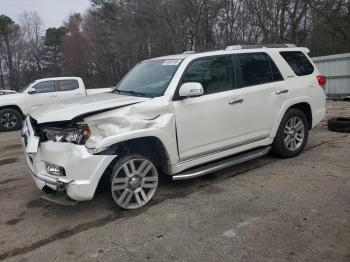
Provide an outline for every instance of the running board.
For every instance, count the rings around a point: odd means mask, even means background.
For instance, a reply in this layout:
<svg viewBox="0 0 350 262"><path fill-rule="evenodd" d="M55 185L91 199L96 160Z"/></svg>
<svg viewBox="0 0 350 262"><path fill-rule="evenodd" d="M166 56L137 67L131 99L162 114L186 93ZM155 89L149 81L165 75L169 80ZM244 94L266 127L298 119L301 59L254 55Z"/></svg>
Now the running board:
<svg viewBox="0 0 350 262"><path fill-rule="evenodd" d="M173 176L172 177L173 180L181 180L190 179L202 176L229 167L248 161L265 155L270 152L271 146L256 149L221 160L200 166L201 167L196 167Z"/></svg>

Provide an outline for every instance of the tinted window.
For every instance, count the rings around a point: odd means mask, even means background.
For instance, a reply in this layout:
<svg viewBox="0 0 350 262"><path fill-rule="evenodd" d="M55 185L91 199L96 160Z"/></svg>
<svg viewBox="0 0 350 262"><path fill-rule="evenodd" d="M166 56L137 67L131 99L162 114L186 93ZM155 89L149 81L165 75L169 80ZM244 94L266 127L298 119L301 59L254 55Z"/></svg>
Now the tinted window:
<svg viewBox="0 0 350 262"><path fill-rule="evenodd" d="M34 87L36 91L36 93L43 93L54 92L55 90L54 81L44 81L46 82L41 82L35 85Z"/></svg>
<svg viewBox="0 0 350 262"><path fill-rule="evenodd" d="M59 90L62 91L67 91L74 90L79 88L79 85L77 80L59 80Z"/></svg>
<svg viewBox="0 0 350 262"><path fill-rule="evenodd" d="M241 54L237 55L238 57L238 62L240 66L241 71L241 75L240 86L248 86L262 84L277 81L284 80L280 73L276 65L268 55L264 53L248 53L246 54Z"/></svg>
<svg viewBox="0 0 350 262"><path fill-rule="evenodd" d="M210 94L230 90L232 89L232 84L231 65L230 58L226 57L213 57L211 58L206 58L198 60L192 63L187 70L183 76L182 83L191 82L198 82L202 84L204 90L204 94Z"/></svg>
<svg viewBox="0 0 350 262"><path fill-rule="evenodd" d="M302 52L298 51L287 51L285 52L280 52L281 56L285 59L295 73L296 75L300 76L312 74L314 70L313 66L308 59Z"/></svg>

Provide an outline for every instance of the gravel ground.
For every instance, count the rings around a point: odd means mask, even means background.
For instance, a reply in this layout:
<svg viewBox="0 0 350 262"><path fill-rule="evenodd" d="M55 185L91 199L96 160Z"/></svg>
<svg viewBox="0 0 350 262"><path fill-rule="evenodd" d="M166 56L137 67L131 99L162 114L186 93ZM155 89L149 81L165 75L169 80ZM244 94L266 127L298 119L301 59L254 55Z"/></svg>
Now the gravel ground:
<svg viewBox="0 0 350 262"><path fill-rule="evenodd" d="M40 194L30 176L25 164L18 132L0 133L0 244L0 260L15 261L198 261L350 261L350 134L329 132L324 121L311 132L307 147L301 155L292 159L279 159L269 155L192 181L164 182L153 201L145 208L135 211L124 211L117 208L107 193L99 193L92 201L81 203L74 207L56 205L41 199ZM350 115L350 103L329 101L327 105L328 113L327 117Z"/></svg>

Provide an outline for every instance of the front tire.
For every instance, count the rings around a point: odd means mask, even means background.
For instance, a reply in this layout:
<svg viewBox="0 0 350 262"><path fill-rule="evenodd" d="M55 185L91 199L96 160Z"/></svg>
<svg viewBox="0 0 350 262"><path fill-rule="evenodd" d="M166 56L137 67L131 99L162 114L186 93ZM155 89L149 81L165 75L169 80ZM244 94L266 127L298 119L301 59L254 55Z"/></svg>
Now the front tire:
<svg viewBox="0 0 350 262"><path fill-rule="evenodd" d="M14 109L10 108L8 108L0 110L0 131L12 131L19 130L22 126L22 121L23 119L21 113Z"/></svg>
<svg viewBox="0 0 350 262"><path fill-rule="evenodd" d="M272 146L272 153L278 156L285 158L290 158L299 155L304 148L307 142L308 138L309 130L309 126L308 121L305 115L301 110L297 109L291 109L286 112L281 122Z"/></svg>
<svg viewBox="0 0 350 262"><path fill-rule="evenodd" d="M124 209L134 209L141 208L151 200L155 193L158 186L158 177L159 177L157 169L153 162L147 156L141 155L130 155L122 158L116 163L113 169L111 177L111 191L113 199L118 206Z"/></svg>

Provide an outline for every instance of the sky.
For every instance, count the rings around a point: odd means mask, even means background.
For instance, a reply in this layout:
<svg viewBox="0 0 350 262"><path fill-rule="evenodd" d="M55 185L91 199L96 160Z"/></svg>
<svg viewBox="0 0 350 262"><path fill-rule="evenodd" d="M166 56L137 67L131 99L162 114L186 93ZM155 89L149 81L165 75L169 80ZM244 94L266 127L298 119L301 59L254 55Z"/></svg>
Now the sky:
<svg viewBox="0 0 350 262"><path fill-rule="evenodd" d="M19 22L18 16L24 12L36 11L42 19L44 24L44 28L53 27L57 27L62 25L62 21L66 19L71 13L78 12L83 13L90 5L89 0L0 0L0 15L4 14L10 17L17 23Z"/></svg>

